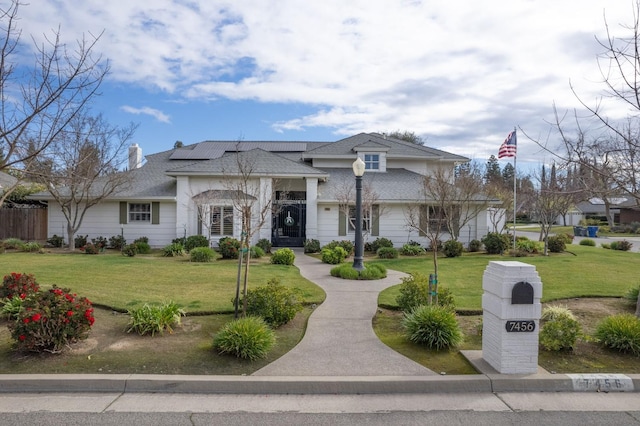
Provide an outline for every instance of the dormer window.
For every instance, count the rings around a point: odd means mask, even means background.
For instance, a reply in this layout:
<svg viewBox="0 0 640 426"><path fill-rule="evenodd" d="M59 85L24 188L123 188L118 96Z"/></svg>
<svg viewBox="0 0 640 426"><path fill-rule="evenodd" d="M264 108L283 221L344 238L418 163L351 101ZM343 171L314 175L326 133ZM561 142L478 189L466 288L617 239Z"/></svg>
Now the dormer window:
<svg viewBox="0 0 640 426"><path fill-rule="evenodd" d="M380 170L380 155L378 154L364 154L365 171L366 170Z"/></svg>

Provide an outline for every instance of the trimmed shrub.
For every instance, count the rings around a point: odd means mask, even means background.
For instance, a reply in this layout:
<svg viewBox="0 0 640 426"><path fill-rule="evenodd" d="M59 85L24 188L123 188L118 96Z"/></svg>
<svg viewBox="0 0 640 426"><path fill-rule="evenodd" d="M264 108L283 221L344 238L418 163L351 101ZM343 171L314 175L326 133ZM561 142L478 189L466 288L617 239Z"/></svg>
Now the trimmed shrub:
<svg viewBox="0 0 640 426"><path fill-rule="evenodd" d="M130 257L134 257L137 253L137 249L136 244L127 244L122 250L122 255L125 256Z"/></svg>
<svg viewBox="0 0 640 426"><path fill-rule="evenodd" d="M0 299L12 299L16 296L23 300L27 297L39 291L39 285L36 281L35 276L31 274L17 273L13 272L3 277L2 285L0 288Z"/></svg>
<svg viewBox="0 0 640 426"><path fill-rule="evenodd" d="M364 263L364 269L360 273L359 279L364 280L375 280L385 278L387 275L387 270L385 266L380 264L374 263Z"/></svg>
<svg viewBox="0 0 640 426"><path fill-rule="evenodd" d="M348 254L342 246L337 246L333 249L329 248L323 248L321 252L321 259L323 263L332 264L338 264L343 262Z"/></svg>
<svg viewBox="0 0 640 426"><path fill-rule="evenodd" d="M86 254L97 254L100 252L100 248L94 244L92 243L87 243L85 246L80 248L80 250L84 252Z"/></svg>
<svg viewBox="0 0 640 426"><path fill-rule="evenodd" d="M184 256L185 253L183 245L179 243L173 243L164 247L162 251L162 255L165 257L173 257Z"/></svg>
<svg viewBox="0 0 640 426"><path fill-rule="evenodd" d="M89 300L70 293L69 289L62 289L55 286L49 290L35 293L23 300L23 309L18 313L16 321L8 324L16 349L25 351L58 353L70 344L86 338L94 322L93 309Z"/></svg>
<svg viewBox="0 0 640 426"><path fill-rule="evenodd" d="M83 235L85 236L80 235L76 235L74 239L75 247L83 247L87 245L88 239L88 235Z"/></svg>
<svg viewBox="0 0 640 426"><path fill-rule="evenodd" d="M47 238L47 242L50 246L54 247L59 248L64 246L64 237L54 234L53 236L48 239Z"/></svg>
<svg viewBox="0 0 640 426"><path fill-rule="evenodd" d="M24 244L20 247L20 251L25 252L31 252L31 253L35 252L39 252L42 250L42 246L37 242L28 242Z"/></svg>
<svg viewBox="0 0 640 426"><path fill-rule="evenodd" d="M241 246L241 242L235 238L227 237L223 237L218 241L219 251L222 255L222 259L238 259L239 253Z"/></svg>
<svg viewBox="0 0 640 426"><path fill-rule="evenodd" d="M209 241L206 236L200 235L193 235L186 238L184 246L185 250L188 252L197 247L209 247Z"/></svg>
<svg viewBox="0 0 640 426"><path fill-rule="evenodd" d="M441 252L443 248L443 244L441 240L436 240L435 243L432 239L429 243L428 251L432 252L434 251ZM435 250L434 248L435 245Z"/></svg>
<svg viewBox="0 0 640 426"><path fill-rule="evenodd" d="M577 320L571 311L565 307L555 306L549 306L544 309L542 313L542 318L543 324L539 336L540 345L546 350L551 351L558 351L568 349L572 349L581 333L581 329Z"/></svg>
<svg viewBox="0 0 640 426"><path fill-rule="evenodd" d="M330 275L336 277L344 279L355 280L359 279L360 273L355 269L354 269L352 264L345 263L338 266L334 267L330 270Z"/></svg>
<svg viewBox="0 0 640 426"><path fill-rule="evenodd" d="M377 253L380 248L385 247L393 248L393 242L389 239L383 237L379 237L374 240L368 247L369 248L371 252L373 252Z"/></svg>
<svg viewBox="0 0 640 426"><path fill-rule="evenodd" d="M134 241L134 243L133 244L138 254L149 254L151 253L151 249L150 245L146 242L142 241Z"/></svg>
<svg viewBox="0 0 640 426"><path fill-rule="evenodd" d="M194 247L189 253L191 262L210 262L215 259L215 254L214 250L208 247Z"/></svg>
<svg viewBox="0 0 640 426"><path fill-rule="evenodd" d="M445 256L450 258L457 257L461 256L464 250L464 246L461 242L454 240L449 240L444 243L443 250Z"/></svg>
<svg viewBox="0 0 640 426"><path fill-rule="evenodd" d="M425 345L429 348L438 350L455 347L461 344L463 340L463 335L458 323L454 312L447 308L435 305L421 305L412 310L409 314L405 313L402 323L407 338L411 341L417 344Z"/></svg>
<svg viewBox="0 0 640 426"><path fill-rule="evenodd" d="M293 265L295 259L295 255L292 249L286 248L282 248L275 251L272 255L271 259L271 263L274 264Z"/></svg>
<svg viewBox="0 0 640 426"><path fill-rule="evenodd" d="M330 274L335 277L354 280L374 280L386 277L387 273L386 267L384 265L373 263L365 263L363 270L359 272L355 269L354 269L352 264L344 263L331 269Z"/></svg>
<svg viewBox="0 0 640 426"><path fill-rule="evenodd" d="M270 240L263 238L259 239L255 246L260 248L263 252L263 255L267 253L271 253L272 244ZM252 257L254 257L253 254Z"/></svg>
<svg viewBox="0 0 640 426"><path fill-rule="evenodd" d="M297 313L303 309L303 300L299 289L292 289L280 284L279 279L273 277L265 286L261 286L247 291L247 315L261 317L266 323L275 328L287 323L293 319ZM242 298L239 305L243 305L244 301Z"/></svg>
<svg viewBox="0 0 640 426"><path fill-rule="evenodd" d="M398 257L398 250L392 247L388 247L384 246L386 247L380 247L376 252L378 257L382 259L394 259Z"/></svg>
<svg viewBox="0 0 640 426"><path fill-rule="evenodd" d="M396 299L396 302L402 311L409 312L418 306L428 304L428 276L417 273L407 277L403 277L400 286L399 294Z"/></svg>
<svg viewBox="0 0 640 426"><path fill-rule="evenodd" d="M594 240L587 238L583 238L579 243L579 245L586 246L596 246L596 244Z"/></svg>
<svg viewBox="0 0 640 426"><path fill-rule="evenodd" d="M518 239L516 242L516 250L521 251L525 253L531 254L535 254L539 253L540 249L539 243L535 241L527 239Z"/></svg>
<svg viewBox="0 0 640 426"><path fill-rule="evenodd" d="M560 253L566 250L566 239L561 235L557 235L555 236L549 236L547 239L547 246L549 251L555 253Z"/></svg>
<svg viewBox="0 0 640 426"><path fill-rule="evenodd" d="M252 246L250 249L250 257L254 259L257 259L261 258L265 256L265 252L260 246L256 245L257 246Z"/></svg>
<svg viewBox="0 0 640 426"><path fill-rule="evenodd" d="M128 313L130 319L126 329L128 333L134 331L141 335L146 335L150 334L154 336L156 332L162 334L165 330L173 334L173 326L181 324L181 317L186 315L184 310L178 306L175 302L170 301L157 305L144 304L141 308L129 310Z"/></svg>
<svg viewBox="0 0 640 426"><path fill-rule="evenodd" d="M137 238L133 241L134 243L143 242L148 244L149 242L149 238L145 236L143 236L138 238Z"/></svg>
<svg viewBox="0 0 640 426"><path fill-rule="evenodd" d="M336 247L340 247L344 249L348 256L353 252L354 248L354 246L352 242L348 240L342 240L340 241L334 240L329 243L325 245L322 249L335 249Z"/></svg>
<svg viewBox="0 0 640 426"><path fill-rule="evenodd" d="M320 252L321 248L319 240L315 239L308 239L310 240L305 240L304 245L304 253L316 253Z"/></svg>
<svg viewBox="0 0 640 426"><path fill-rule="evenodd" d="M403 245L400 251L401 254L407 256L418 256L426 253L426 250L420 246L418 245L407 244Z"/></svg>
<svg viewBox="0 0 640 426"><path fill-rule="evenodd" d="M108 240L105 238L101 236L91 239L91 243L97 247L98 247L100 251L104 251L108 244Z"/></svg>
<svg viewBox="0 0 640 426"><path fill-rule="evenodd" d="M626 353L630 353L636 356L640 356L640 319L631 314L620 314L607 317L597 325L595 333L595 338L604 346L608 348L617 350Z"/></svg>
<svg viewBox="0 0 640 426"><path fill-rule="evenodd" d="M469 252L476 252L480 251L482 247L482 243L480 240L474 239L469 242L468 249Z"/></svg>
<svg viewBox="0 0 640 426"><path fill-rule="evenodd" d="M126 239L121 235L114 235L109 238L109 246L113 249L118 250L122 250L126 245Z"/></svg>
<svg viewBox="0 0 640 426"><path fill-rule="evenodd" d="M254 360L266 357L268 353L275 344L276 338L273 331L262 318L253 316L247 316L227 323L214 338L213 345L214 349L221 354L229 354L243 359Z"/></svg>
<svg viewBox="0 0 640 426"><path fill-rule="evenodd" d="M481 239L483 246L484 244L485 249L488 254L501 254L508 248L510 244L510 240L508 234L503 234L491 232Z"/></svg>

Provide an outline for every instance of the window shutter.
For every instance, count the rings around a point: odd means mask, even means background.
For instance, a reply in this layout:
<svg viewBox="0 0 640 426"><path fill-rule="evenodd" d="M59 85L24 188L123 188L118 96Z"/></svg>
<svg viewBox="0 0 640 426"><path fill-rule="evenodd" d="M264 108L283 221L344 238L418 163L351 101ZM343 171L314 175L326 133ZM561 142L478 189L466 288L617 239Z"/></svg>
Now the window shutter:
<svg viewBox="0 0 640 426"><path fill-rule="evenodd" d="M338 235L341 236L346 236L347 234L346 227L347 223L347 219L346 216L343 211L339 210L339 224Z"/></svg>
<svg viewBox="0 0 640 426"><path fill-rule="evenodd" d="M119 209L119 223L122 224L126 224L127 222L127 202L120 202Z"/></svg>
<svg viewBox="0 0 640 426"><path fill-rule="evenodd" d="M374 205L373 204L371 213L372 217L371 230L371 235L374 236L379 236L379 207L378 205Z"/></svg>
<svg viewBox="0 0 640 426"><path fill-rule="evenodd" d="M151 211L151 223L156 225L160 223L160 203L158 202L152 202Z"/></svg>
<svg viewBox="0 0 640 426"><path fill-rule="evenodd" d="M428 210L427 206L423 205L419 207L419 228L420 226L419 232L419 236L426 236L426 231L428 227Z"/></svg>

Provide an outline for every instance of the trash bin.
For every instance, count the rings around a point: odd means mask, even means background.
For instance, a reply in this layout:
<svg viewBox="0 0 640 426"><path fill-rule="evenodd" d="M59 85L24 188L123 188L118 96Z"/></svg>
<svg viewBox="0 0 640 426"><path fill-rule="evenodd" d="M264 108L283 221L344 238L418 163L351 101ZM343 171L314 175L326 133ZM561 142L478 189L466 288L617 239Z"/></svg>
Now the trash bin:
<svg viewBox="0 0 640 426"><path fill-rule="evenodd" d="M598 226L588 226L587 229L588 233L588 237L595 238L597 237L597 232L599 228Z"/></svg>
<svg viewBox="0 0 640 426"><path fill-rule="evenodd" d="M574 236L587 236L587 228L580 226L574 226Z"/></svg>

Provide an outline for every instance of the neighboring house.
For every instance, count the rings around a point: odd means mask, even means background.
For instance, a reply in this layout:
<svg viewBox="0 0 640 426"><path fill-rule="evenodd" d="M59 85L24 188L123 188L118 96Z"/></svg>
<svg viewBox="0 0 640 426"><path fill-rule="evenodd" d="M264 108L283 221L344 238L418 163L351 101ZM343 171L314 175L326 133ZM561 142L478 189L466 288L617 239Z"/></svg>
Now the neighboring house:
<svg viewBox="0 0 640 426"><path fill-rule="evenodd" d="M0 195L2 195L6 189L13 187L17 182L17 178L14 177L6 173L2 172L0 172Z"/></svg>
<svg viewBox="0 0 640 426"><path fill-rule="evenodd" d="M264 224L254 236L254 243L261 238L270 239L275 246L303 246L305 239L317 239L323 245L333 240L354 239L354 230L351 204L355 204L355 180L351 165L358 156L365 161L366 171L363 180L369 198L368 209L363 225L369 241L378 237L390 238L398 247L412 239L428 246L428 239L407 227L407 206L425 205L425 198L421 190L423 177L439 167L451 168L469 159L457 155L373 133L363 133L334 142L260 142L206 141L146 156L146 163L141 166L141 151L135 144L130 150L131 185L110 199L88 210L78 234L108 237L122 233L129 242L145 235L153 247L162 247L176 238L198 234L209 236L214 247L221 237L229 236L239 238L241 233L241 217L233 202L240 195L253 202L255 215L263 206L273 205ZM460 232L461 242L482 238L489 230L488 212L484 211ZM44 192L37 196L49 201L49 233L58 233L65 229L66 223L56 203ZM245 173L245 188L238 187L238 176ZM427 216L431 209L421 209Z"/></svg>
<svg viewBox="0 0 640 426"><path fill-rule="evenodd" d="M588 200L580 202L563 217L562 215L558 216L556 223L560 225L573 226L580 225L581 221L587 219L598 219L606 222L607 212L604 200L600 198L592 198ZM629 199L625 197L618 197L609 199L609 213L616 224L629 222L622 222L621 213L621 207L630 203Z"/></svg>

